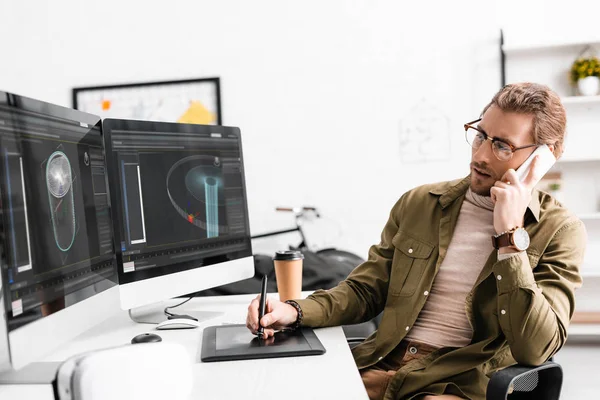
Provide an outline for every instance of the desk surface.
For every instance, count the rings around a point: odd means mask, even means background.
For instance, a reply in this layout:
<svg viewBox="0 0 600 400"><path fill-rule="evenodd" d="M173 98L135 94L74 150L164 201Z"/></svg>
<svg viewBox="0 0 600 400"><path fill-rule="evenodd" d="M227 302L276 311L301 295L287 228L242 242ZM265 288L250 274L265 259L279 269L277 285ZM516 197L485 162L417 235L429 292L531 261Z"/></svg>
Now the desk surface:
<svg viewBox="0 0 600 400"><path fill-rule="evenodd" d="M194 387L191 398L214 399L244 398L255 399L273 398L281 394L287 399L319 399L324 398L367 399L367 395L341 327L315 329L316 334L326 349L326 355L205 363L199 362L203 328L207 326L232 323L245 324L247 306L255 295L196 298L175 310L182 313L193 311L210 312L219 311L223 314L203 322L199 329L156 331L153 325L138 324L130 320L126 312L122 312L80 336L73 342L40 361L62 361L76 354L96 349L122 345L130 342L131 338L141 333L152 332L161 336L165 342L175 342L184 345L193 361ZM0 387L0 397L52 399L52 390L46 385L12 385Z"/></svg>

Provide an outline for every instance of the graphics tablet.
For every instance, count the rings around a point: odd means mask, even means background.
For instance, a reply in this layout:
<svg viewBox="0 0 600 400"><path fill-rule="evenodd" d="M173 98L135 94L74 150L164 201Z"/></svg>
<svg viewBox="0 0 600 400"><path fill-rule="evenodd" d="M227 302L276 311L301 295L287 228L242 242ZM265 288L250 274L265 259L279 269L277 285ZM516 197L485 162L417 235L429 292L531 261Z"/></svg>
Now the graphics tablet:
<svg viewBox="0 0 600 400"><path fill-rule="evenodd" d="M260 339L251 333L246 326L241 325L223 325L204 328L201 353L201 361L207 362L251 359L317 355L324 354L326 350L311 328L302 328L295 331L283 331L266 340Z"/></svg>

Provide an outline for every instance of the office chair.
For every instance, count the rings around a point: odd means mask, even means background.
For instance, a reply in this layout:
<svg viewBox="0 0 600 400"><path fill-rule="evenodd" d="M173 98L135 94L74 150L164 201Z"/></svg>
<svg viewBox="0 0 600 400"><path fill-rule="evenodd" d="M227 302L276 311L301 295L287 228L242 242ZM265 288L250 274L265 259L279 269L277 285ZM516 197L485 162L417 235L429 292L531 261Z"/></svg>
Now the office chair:
<svg viewBox="0 0 600 400"><path fill-rule="evenodd" d="M492 375L487 387L486 400L559 400L563 379L563 373L560 365L551 360L537 367L530 367L517 364L498 371ZM375 319L364 323L347 326L343 326L347 339L348 345L352 349L366 339L376 328ZM369 334L362 336L362 332Z"/></svg>
<svg viewBox="0 0 600 400"><path fill-rule="evenodd" d="M559 400L563 379L563 373L560 365L552 361L548 361L537 367L530 367L519 365L515 365L498 371L492 375L487 387L486 400L528 400L530 399Z"/></svg>
<svg viewBox="0 0 600 400"><path fill-rule="evenodd" d="M353 348L362 342L373 333L377 330L382 318L383 312L370 320L362 323L349 325L343 325L342 328L347 340L347 342L351 349Z"/></svg>

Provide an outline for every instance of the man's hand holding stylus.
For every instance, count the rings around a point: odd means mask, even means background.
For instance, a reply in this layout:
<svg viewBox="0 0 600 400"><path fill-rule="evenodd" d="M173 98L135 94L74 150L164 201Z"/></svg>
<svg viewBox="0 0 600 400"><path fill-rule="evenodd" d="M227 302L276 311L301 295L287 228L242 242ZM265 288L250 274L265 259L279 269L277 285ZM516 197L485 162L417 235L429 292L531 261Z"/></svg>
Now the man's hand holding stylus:
<svg viewBox="0 0 600 400"><path fill-rule="evenodd" d="M274 335L275 330L279 330L292 325L296 322L298 315L297 310L292 306L283 302L267 297L266 306L266 312L261 321L261 325L265 328L263 338L265 339ZM258 319L259 313L260 295L253 299L248 308L248 312L246 322L246 326L253 334L257 334L258 330Z"/></svg>

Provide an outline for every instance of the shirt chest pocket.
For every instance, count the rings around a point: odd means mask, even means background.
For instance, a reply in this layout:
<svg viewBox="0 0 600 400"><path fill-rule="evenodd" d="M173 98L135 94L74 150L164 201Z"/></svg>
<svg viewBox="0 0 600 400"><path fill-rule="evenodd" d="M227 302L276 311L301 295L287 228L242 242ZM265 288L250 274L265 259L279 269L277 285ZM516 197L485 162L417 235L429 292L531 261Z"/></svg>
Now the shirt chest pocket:
<svg viewBox="0 0 600 400"><path fill-rule="evenodd" d="M411 296L419 286L426 268L429 263L434 246L426 242L417 239L402 232L398 232L392 240L395 249L390 280L390 294L397 296Z"/></svg>

